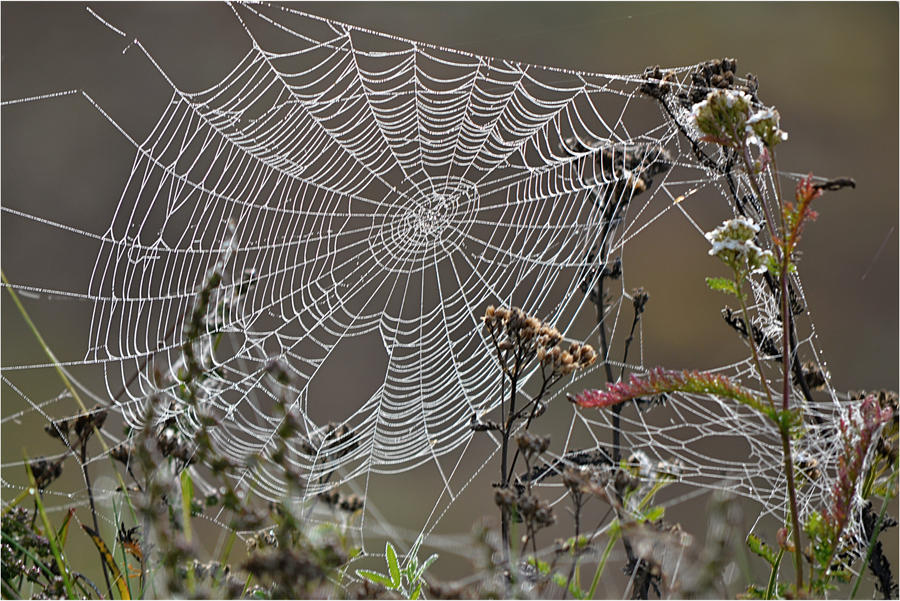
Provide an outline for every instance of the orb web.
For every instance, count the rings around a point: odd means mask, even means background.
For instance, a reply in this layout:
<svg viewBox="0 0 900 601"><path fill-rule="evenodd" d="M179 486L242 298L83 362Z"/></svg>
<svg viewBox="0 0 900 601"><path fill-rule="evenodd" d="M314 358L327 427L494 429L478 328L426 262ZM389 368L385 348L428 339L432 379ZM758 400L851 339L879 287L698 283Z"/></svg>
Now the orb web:
<svg viewBox="0 0 900 601"><path fill-rule="evenodd" d="M145 427L146 403L160 399L187 435L195 428L197 408L218 418L213 439L218 450L241 466L240 484L265 499L277 499L288 490L268 456L283 416L273 409L279 394L302 419L301 441L287 459L306 478L305 500L343 483L366 493L372 474L398 474L423 465L438 471L441 483L421 532L429 533L478 474L496 459L497 443L473 471L459 468L474 451L471 422L499 407L501 379L480 318L488 304L513 305L556 325L569 340L595 340L598 330L576 328L578 317L594 310L588 295L604 268L619 260L624 274L612 282L605 321L611 341L628 338L630 301L625 248L651 242L645 233L664 213L678 212L702 235L687 199L706 195L727 206L750 190L744 181L726 182L683 134L690 129L686 108L641 95L642 76L586 73L482 56L388 35L285 8L243 4L232 8L247 37L248 51L223 80L202 91L178 87L138 39L127 51L142 53L171 89L170 101L145 137L123 127L83 90L3 102L4 111L20 111L37 102L85 102L134 147L134 161L109 224L89 232L31 211L3 206L4 219L28 221L97 246L95 264L83 289L63 290L51 283L10 285L23 294L88 301L93 307L85 357L60 362L70 374L83 367L101 369L106 390L82 388L137 430ZM780 441L768 422L745 407L706 396L679 394L651 411L622 411L623 448L679 465L679 480L691 490L728 489L760 503L761 515L785 516ZM836 392L827 387L820 400L804 407L814 420L796 452L818 459L822 473L834 475L838 449L834 425L839 406ZM51 420L78 413L68 396L34 400L14 381L21 372L48 369L45 363L4 365L3 382L27 407L3 417L5 423L31 411ZM573 410L554 454L561 459L569 442L580 438L607 449L612 418L601 411ZM207 373L194 406L179 393L187 345L197 347ZM635 349L624 364L611 356L555 393L585 385L608 365L618 373L646 371L639 331ZM375 377L368 395L338 400L323 392L325 376L344 378ZM196 337L188 337L185 324L212 275L218 276ZM801 492L802 513L815 508L832 485L830 477L808 483ZM800 351L818 363L812 324L804 311L797 315ZM759 388L759 380L748 359L719 366L716 370ZM777 311L770 290L758 285L753 310L771 323ZM691 90L691 66L672 70L672 87ZM87 502L85 489L62 494L58 507ZM346 353L366 340L368 358L346 363ZM286 370L287 383L273 383L273 364ZM710 440L732 448L726 457L709 448ZM607 265L593 265L600 247L606 248ZM109 426L103 432L115 443L124 437ZM625 157L644 156L638 171ZM18 487L4 476L4 488Z"/></svg>

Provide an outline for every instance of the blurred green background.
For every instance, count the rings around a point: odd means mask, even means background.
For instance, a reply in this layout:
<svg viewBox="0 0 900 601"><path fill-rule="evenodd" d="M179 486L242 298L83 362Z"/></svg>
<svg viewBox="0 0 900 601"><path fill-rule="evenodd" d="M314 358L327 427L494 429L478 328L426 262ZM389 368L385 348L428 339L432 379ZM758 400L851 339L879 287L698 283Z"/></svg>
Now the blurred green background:
<svg viewBox="0 0 900 601"><path fill-rule="evenodd" d="M786 171L855 177L858 188L824 196L818 206L820 217L805 232L800 273L821 349L837 389L898 388L898 5L894 3L343 3L295 4L309 12L396 35L480 54L601 73L640 73L646 65L681 66L726 56L737 58L740 76L752 71L760 78L760 98L778 108L791 140L779 148L779 166ZM248 40L227 5L212 3L99 3L92 8L130 37L121 38L94 19L81 3L5 3L0 7L2 100L61 90L83 89L137 140L143 139L167 103L171 89L135 47L122 54L132 37L138 37L176 84L188 90L202 90L223 77L248 48ZM133 147L79 97L2 108L2 205L93 232L105 230L133 161ZM652 296L643 328L649 363L685 368L718 365L745 352L717 316L723 300L703 287L711 265L695 258L705 256L705 244L674 211L654 225L652 237L630 256L631 264ZM0 226L3 271L15 283L84 292L97 248L77 236L64 237L5 213ZM33 412L11 419L25 404L9 382L37 403L55 396L62 389L49 370L7 371L3 388L2 464L20 462L23 444L34 454L56 451L37 429L43 418ZM25 302L59 358L78 360L85 355L90 309L88 303L42 299ZM2 366L45 362L5 293L2 300ZM443 531L465 533L472 515L493 514L493 506L486 494L469 494L448 518ZM397 502L434 485L430 475L405 480L410 492L398 493ZM721 212L692 199L690 213L707 222ZM385 502L391 520L408 514L408 503ZM4 469L3 482L21 482L20 468ZM353 394L355 383L339 382L340 394ZM448 574L464 571L449 561L443 563ZM687 527L697 508L682 510ZM17 491L3 487L4 500ZM100 380L86 383L99 392Z"/></svg>

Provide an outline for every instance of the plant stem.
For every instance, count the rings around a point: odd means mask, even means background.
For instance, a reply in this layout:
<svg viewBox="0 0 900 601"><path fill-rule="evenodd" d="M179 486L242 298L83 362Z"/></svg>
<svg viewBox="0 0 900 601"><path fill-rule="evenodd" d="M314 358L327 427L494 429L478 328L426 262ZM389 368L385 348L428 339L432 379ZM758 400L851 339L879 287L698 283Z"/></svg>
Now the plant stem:
<svg viewBox="0 0 900 601"><path fill-rule="evenodd" d="M579 493L579 497L573 497L573 503L575 504L574 519L575 535L574 535L572 551L573 555L573 559L568 576L565 589L563 595L563 599L566 599L568 594L571 583L574 577L578 562L579 556L580 517L580 513L583 505Z"/></svg>
<svg viewBox="0 0 900 601"><path fill-rule="evenodd" d="M605 324L605 303L603 297L603 282L605 277L601 271L597 281L595 304L597 313L596 318L599 330L598 334L602 359L603 359L607 384L614 384L614 379L609 361L609 347L607 339ZM621 447L620 419L621 405L615 405L613 409L612 438L612 457L614 465L618 465L621 458L620 445ZM601 270L605 268L606 258L606 250L604 245L600 260Z"/></svg>
<svg viewBox="0 0 900 601"><path fill-rule="evenodd" d="M784 548L779 548L779 550L775 562L772 566L770 576L765 593L765 600L772 599L776 589L778 569L782 560L784 553Z"/></svg>
<svg viewBox="0 0 900 601"><path fill-rule="evenodd" d="M789 348L790 324L791 318L788 300L787 275L790 258L785 250L777 242L778 238L774 229L775 222L764 196L754 174L747 144L742 147L742 157L751 185L764 211L766 224L771 240L779 255L777 258L780 264L779 285L781 300L783 388L782 393L782 410L788 412L790 395L789 368L790 357ZM802 554L799 514L797 507L790 436L787 426L779 424L783 450L792 522L792 531L795 548L794 550L797 594L803 590ZM776 197L779 213L783 213L783 200L778 181L778 174L775 168L774 149L770 149L773 173L773 178L776 182ZM747 323L749 336L752 340L752 331Z"/></svg>
<svg viewBox="0 0 900 601"><path fill-rule="evenodd" d="M775 404L764 373L762 369L750 319L749 313L747 309L745 298L741 289L743 282L743 278L737 278L738 274L735 273L738 285L738 297L747 334L751 350L752 357L756 368L764 391L771 407L774 412Z"/></svg>
<svg viewBox="0 0 900 601"><path fill-rule="evenodd" d="M599 581L612 550L612 549L620 535L620 531L618 525L618 521L614 520L611 525L611 529L616 530L610 537L599 562L592 581L591 587L588 594L588 598L592 599L595 598L595 594Z"/></svg>
<svg viewBox="0 0 900 601"><path fill-rule="evenodd" d="M798 594L803 588L802 555L800 531L801 527L797 505L796 494L793 471L792 455L790 445L790 438L788 433L786 427L782 427L781 434L784 462L788 486L790 508L792 521L792 536L795 548L794 553L794 561L796 573L797 589Z"/></svg>
<svg viewBox="0 0 900 601"><path fill-rule="evenodd" d="M864 572L870 561L874 549L876 545L888 506L892 497L895 485L895 477L897 473L896 468L888 482L888 489L883 501L882 507L873 529L869 542L864 562L857 577L850 595L850 599L854 599L858 591L862 578Z"/></svg>
<svg viewBox="0 0 900 601"><path fill-rule="evenodd" d="M83 439L81 442L81 465L83 474L86 484L94 530L99 536L100 530L96 511L91 481L89 475L86 454L87 444L87 440ZM111 585L109 580L108 569L102 553L100 553L101 564L109 600L113 597Z"/></svg>
<svg viewBox="0 0 900 601"><path fill-rule="evenodd" d="M25 457L25 466L26 470L39 514L45 529L45 534L50 546L66 591L67 598L74 599L74 591L69 576L68 567L64 560L56 538L56 532L52 527L43 505L41 498L41 492L38 488L27 457Z"/></svg>

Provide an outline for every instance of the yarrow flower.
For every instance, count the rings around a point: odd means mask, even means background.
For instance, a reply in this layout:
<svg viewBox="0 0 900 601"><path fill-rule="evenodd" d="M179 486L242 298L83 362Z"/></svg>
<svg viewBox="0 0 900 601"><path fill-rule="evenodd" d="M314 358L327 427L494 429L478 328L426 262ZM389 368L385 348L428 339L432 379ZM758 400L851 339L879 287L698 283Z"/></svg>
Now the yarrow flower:
<svg viewBox="0 0 900 601"><path fill-rule="evenodd" d="M777 110L770 108L766 108L758 111L748 118L746 122L745 130L751 141L758 141L763 144L766 148L771 148L779 143L788 139L788 134L779 128L780 116Z"/></svg>
<svg viewBox="0 0 900 601"><path fill-rule="evenodd" d="M694 105L692 109L692 120L697 129L705 135L705 140L714 142L729 147L739 147L743 145L746 129L752 106L752 100L750 96L743 92L725 89L710 91L705 100Z"/></svg>
<svg viewBox="0 0 900 601"><path fill-rule="evenodd" d="M749 219L737 218L724 221L721 226L704 235L712 246L709 252L710 256L716 256L739 273L763 273L775 258L770 251L759 248L754 241L754 237L760 231L760 226Z"/></svg>

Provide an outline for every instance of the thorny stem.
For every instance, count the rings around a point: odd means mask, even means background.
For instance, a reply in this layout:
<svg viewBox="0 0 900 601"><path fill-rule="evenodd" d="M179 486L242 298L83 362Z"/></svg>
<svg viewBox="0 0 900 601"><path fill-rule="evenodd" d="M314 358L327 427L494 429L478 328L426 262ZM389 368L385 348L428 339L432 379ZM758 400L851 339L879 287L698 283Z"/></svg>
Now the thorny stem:
<svg viewBox="0 0 900 601"><path fill-rule="evenodd" d="M790 325L792 320L789 304L788 277L790 258L786 248L781 250L781 267L779 277L781 296L782 328L783 328L782 343L783 385L783 410L787 411L789 407L790 386L789 382L790 362L789 340L791 331ZM776 187L776 197L778 201L780 222L782 233L782 240L786 240L787 234L784 223L783 201L776 163L774 148L770 152L771 167Z"/></svg>
<svg viewBox="0 0 900 601"><path fill-rule="evenodd" d="M781 434L783 453L788 486L789 498L792 521L792 536L795 548L794 557L797 585L797 592L801 591L803 587L802 554L800 534L801 526L799 520L799 514L797 506L796 491L794 480L792 456L790 442L790 437L786 427L782 427Z"/></svg>

